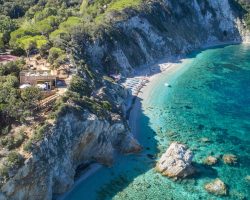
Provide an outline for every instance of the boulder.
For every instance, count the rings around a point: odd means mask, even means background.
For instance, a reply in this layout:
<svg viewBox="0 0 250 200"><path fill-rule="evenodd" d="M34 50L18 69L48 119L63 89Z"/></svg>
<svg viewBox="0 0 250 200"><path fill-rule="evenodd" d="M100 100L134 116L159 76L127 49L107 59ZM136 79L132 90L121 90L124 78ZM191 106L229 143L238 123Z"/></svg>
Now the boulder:
<svg viewBox="0 0 250 200"><path fill-rule="evenodd" d="M205 188L208 192L218 196L223 196L227 195L227 187L223 181L222 181L218 178L216 179L215 180L211 182L206 184L205 187Z"/></svg>
<svg viewBox="0 0 250 200"><path fill-rule="evenodd" d="M160 172L163 175L172 178L184 178L188 176L193 174L195 171L194 167L192 165L193 154L185 145L175 142L173 142L169 147L166 152L165 152L157 163L156 167L156 171Z"/></svg>
<svg viewBox="0 0 250 200"><path fill-rule="evenodd" d="M218 159L217 158L212 156L208 156L203 162L205 164L211 166L211 165L215 165L218 161Z"/></svg>
<svg viewBox="0 0 250 200"><path fill-rule="evenodd" d="M231 154L226 154L223 156L223 160L225 164L232 165L237 164L238 159L237 158L235 155Z"/></svg>

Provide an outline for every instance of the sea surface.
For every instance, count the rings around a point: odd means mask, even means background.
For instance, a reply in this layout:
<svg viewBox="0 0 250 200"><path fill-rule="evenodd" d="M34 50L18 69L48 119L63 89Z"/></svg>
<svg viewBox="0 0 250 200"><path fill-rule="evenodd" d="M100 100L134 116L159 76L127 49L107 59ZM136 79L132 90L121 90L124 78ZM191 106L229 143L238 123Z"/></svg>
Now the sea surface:
<svg viewBox="0 0 250 200"><path fill-rule="evenodd" d="M104 167L78 185L67 195L66 200L105 200L109 199L120 200L200 200L230 199L235 200L250 200L250 71L250 45L231 45L213 48L195 52L189 55L186 61L177 63L175 72L160 75L151 85L146 98L141 103L141 111L138 115L138 140L144 147L143 152L137 155L121 156L117 159L116 164L111 168ZM154 167L156 162L172 141L178 141L187 145L195 155L194 162L200 173L188 179L176 181L166 178L155 172ZM218 197L206 192L203 185L219 177L226 184L230 193L225 197ZM231 166L224 164L221 157L228 153L236 155L238 159L238 164ZM219 161L217 165L210 167L203 164L204 159L210 155L218 157ZM167 87L164 83L169 83L173 87Z"/></svg>

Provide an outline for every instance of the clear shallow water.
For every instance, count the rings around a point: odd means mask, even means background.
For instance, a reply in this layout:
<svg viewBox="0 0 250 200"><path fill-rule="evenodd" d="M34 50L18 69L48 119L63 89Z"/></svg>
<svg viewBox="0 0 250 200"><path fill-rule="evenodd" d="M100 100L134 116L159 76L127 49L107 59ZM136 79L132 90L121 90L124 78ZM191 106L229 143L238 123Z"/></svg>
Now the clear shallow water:
<svg viewBox="0 0 250 200"><path fill-rule="evenodd" d="M144 147L144 151L138 155L125 156L119 157L115 165L111 168L103 168L79 185L67 196L66 200L73 200L84 199L88 200L101 199L109 199L122 200L126 199L140 200L149 199L180 200L185 199L189 200L204 199L212 200L219 199L250 199L250 182L244 178L250 174L250 60L250 45L234 45L210 49L200 52L193 53L187 61L180 70L174 74L166 75L161 75L151 90L148 98L142 102L142 111L138 117L139 131L139 141ZM195 177L181 181L175 182L160 175L154 171L155 160L164 152L171 141L179 141L188 145L195 154L195 162L201 173ZM220 156L227 153L234 153L239 159L239 164L235 166L227 166L221 161L215 167L207 167L202 164L203 160L209 155ZM207 193L204 189L204 184L218 177L229 186L229 196L220 198ZM164 87L165 82L171 83L172 88ZM202 138L207 138L211 141L207 143L202 142Z"/></svg>

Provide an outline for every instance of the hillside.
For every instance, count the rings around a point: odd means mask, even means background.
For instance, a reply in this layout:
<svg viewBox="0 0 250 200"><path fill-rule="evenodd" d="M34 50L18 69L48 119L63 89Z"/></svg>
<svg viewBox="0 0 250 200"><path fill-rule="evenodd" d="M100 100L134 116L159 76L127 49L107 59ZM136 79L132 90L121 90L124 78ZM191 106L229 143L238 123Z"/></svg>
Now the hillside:
<svg viewBox="0 0 250 200"><path fill-rule="evenodd" d="M19 61L0 64L0 123L1 127L0 144L0 177L1 183L0 199L52 199L52 195L65 193L74 185L76 170L90 163L97 162L110 167L114 161L116 153L135 153L140 151L141 147L131 133L126 118L125 102L130 93L111 75L120 75L124 78L132 76L136 69L151 64L162 58L183 55L205 46L228 43L238 43L249 41L249 33L246 27L250 27L249 0L231 0L211 1L193 0L189 2L172 0L92 0L38 0L30 1L0 0L0 52L6 51L18 57ZM40 100L40 92L35 88L20 91L19 84L19 77L20 71L24 70L31 58L39 58L35 61L43 60L49 64L50 70L58 69L62 66L69 65L76 69L66 92L51 105L49 110L42 114L36 111L37 104ZM13 132L13 128L19 128Z"/></svg>

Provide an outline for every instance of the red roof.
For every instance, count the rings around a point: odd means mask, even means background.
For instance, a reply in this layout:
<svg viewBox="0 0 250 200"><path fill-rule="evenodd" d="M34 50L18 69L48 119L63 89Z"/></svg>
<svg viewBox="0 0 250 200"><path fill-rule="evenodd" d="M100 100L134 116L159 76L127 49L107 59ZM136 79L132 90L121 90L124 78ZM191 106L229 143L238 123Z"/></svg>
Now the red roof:
<svg viewBox="0 0 250 200"><path fill-rule="evenodd" d="M0 63L3 62L7 62L14 61L18 59L18 57L11 55L0 55Z"/></svg>

